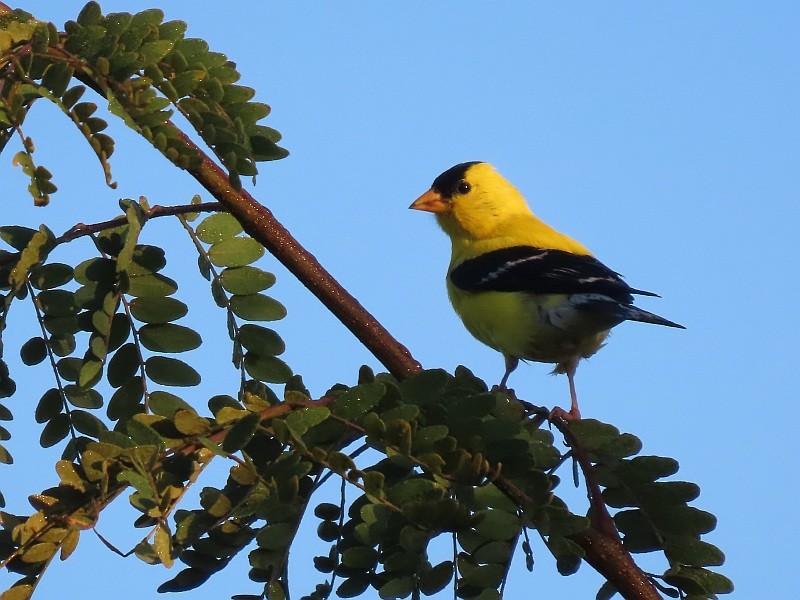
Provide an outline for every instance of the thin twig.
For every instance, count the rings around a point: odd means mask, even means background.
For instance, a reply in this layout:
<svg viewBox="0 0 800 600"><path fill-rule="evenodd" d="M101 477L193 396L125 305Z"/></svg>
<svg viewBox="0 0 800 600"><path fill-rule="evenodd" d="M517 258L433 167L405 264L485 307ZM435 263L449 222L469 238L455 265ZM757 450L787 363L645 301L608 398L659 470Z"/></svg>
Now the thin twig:
<svg viewBox="0 0 800 600"><path fill-rule="evenodd" d="M225 207L221 203L215 202L205 202L196 204L165 206L156 205L145 212L146 219L168 216L181 215L196 212L215 212L224 211ZM69 242L80 237L100 232L128 224L127 217L123 215L109 220L87 225L80 222L55 239L57 244Z"/></svg>

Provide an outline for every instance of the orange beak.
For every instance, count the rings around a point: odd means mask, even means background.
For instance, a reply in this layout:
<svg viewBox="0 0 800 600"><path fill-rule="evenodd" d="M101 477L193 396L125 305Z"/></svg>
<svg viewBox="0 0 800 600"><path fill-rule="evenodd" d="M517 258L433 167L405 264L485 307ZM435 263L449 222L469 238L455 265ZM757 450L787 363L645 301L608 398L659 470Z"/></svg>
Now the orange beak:
<svg viewBox="0 0 800 600"><path fill-rule="evenodd" d="M450 203L443 198L441 194L433 189L430 189L423 194L410 205L410 209L426 211L434 213L441 213L448 212L452 209Z"/></svg>

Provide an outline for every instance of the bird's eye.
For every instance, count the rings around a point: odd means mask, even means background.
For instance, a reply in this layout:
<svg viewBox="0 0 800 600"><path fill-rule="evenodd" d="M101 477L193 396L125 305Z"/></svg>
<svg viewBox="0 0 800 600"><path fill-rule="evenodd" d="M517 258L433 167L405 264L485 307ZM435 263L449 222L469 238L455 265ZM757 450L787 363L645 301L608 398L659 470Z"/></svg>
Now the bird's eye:
<svg viewBox="0 0 800 600"><path fill-rule="evenodd" d="M457 186L457 190L460 194L464 194L468 193L471 189L471 185L465 180L461 180L458 184Z"/></svg>

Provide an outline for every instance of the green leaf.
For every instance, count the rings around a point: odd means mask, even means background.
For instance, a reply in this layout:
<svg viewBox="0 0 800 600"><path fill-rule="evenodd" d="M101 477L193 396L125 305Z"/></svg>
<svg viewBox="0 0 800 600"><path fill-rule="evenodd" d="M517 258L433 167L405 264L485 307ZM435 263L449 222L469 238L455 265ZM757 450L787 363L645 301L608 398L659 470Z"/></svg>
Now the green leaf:
<svg viewBox="0 0 800 600"><path fill-rule="evenodd" d="M165 56L172 49L174 42L170 40L158 40L146 43L141 46L138 51L143 60L147 63L155 63Z"/></svg>
<svg viewBox="0 0 800 600"><path fill-rule="evenodd" d="M323 502L316 506L314 510L314 515L321 519L329 521L335 521L339 519L341 515L341 510L339 506L331 503Z"/></svg>
<svg viewBox="0 0 800 600"><path fill-rule="evenodd" d="M600 588L597 593L595 600L609 600L617 594L618 592L615 586L611 582L606 581Z"/></svg>
<svg viewBox="0 0 800 600"><path fill-rule="evenodd" d="M173 592L180 592L195 589L205 582L211 575L212 571L203 571L193 568L186 568L181 571L172 579L160 585L157 589L158 593Z"/></svg>
<svg viewBox="0 0 800 600"><path fill-rule="evenodd" d="M246 372L252 377L261 381L272 383L285 383L292 377L292 370L287 364L278 358L273 356L261 356L252 352L246 352L244 359L244 367Z"/></svg>
<svg viewBox="0 0 800 600"><path fill-rule="evenodd" d="M18 251L22 251L28 244L37 231L33 229L25 227L12 225L10 226L4 226L0 227L0 239L1 239Z"/></svg>
<svg viewBox="0 0 800 600"><path fill-rule="evenodd" d="M244 348L261 356L274 356L282 354L285 349L285 345L283 341L277 333L271 329L252 324L243 324L238 331L238 340Z"/></svg>
<svg viewBox="0 0 800 600"><path fill-rule="evenodd" d="M229 213L220 212L206 217L199 225L196 229L197 237L206 244L216 244L226 239L233 238L244 230L238 220Z"/></svg>
<svg viewBox="0 0 800 600"><path fill-rule="evenodd" d="M356 420L376 406L386 391L384 385L378 382L359 385L348 390L336 398L336 399L330 407L333 414L341 418L349 420Z"/></svg>
<svg viewBox="0 0 800 600"><path fill-rule="evenodd" d="M56 415L63 411L64 405L60 391L55 388L51 388L43 394L38 403L35 412L35 419L37 423L44 423L50 420Z"/></svg>
<svg viewBox="0 0 800 600"><path fill-rule="evenodd" d="M245 320L252 321L272 321L281 319L286 316L286 309L281 303L270 297L260 294L241 296L236 295L231 297L230 302L231 309L235 315Z"/></svg>
<svg viewBox="0 0 800 600"><path fill-rule="evenodd" d="M102 395L94 389L83 389L79 386L70 384L64 386L64 392L70 404L80 408L96 409L102 407L103 403Z"/></svg>
<svg viewBox="0 0 800 600"><path fill-rule="evenodd" d="M142 326L139 330L139 338L142 345L152 351L174 353L183 352L195 349L200 346L202 341L200 335L195 331L187 327L170 323L164 324L149 324Z"/></svg>
<svg viewBox="0 0 800 600"><path fill-rule="evenodd" d="M113 260L106 258L93 258L82 262L77 265L74 270L74 277L77 282L86 285L98 282L106 282L112 285L116 280L116 266Z"/></svg>
<svg viewBox="0 0 800 600"><path fill-rule="evenodd" d="M282 522L269 525L262 528L256 536L256 540L260 548L271 550L277 550L285 548L291 543L296 527L293 523Z"/></svg>
<svg viewBox="0 0 800 600"><path fill-rule="evenodd" d="M235 237L226 239L211 246L208 251L209 258L215 266L232 267L239 267L247 265L262 257L265 251L264 247L252 238L246 237Z"/></svg>
<svg viewBox="0 0 800 600"><path fill-rule="evenodd" d="M161 446L164 442L163 438L150 426L140 421L135 418L131 418L126 425L127 432L133 441L142 446Z"/></svg>
<svg viewBox="0 0 800 600"><path fill-rule="evenodd" d="M228 453L232 453L236 452L245 446L252 438L257 430L260 420L258 413L250 413L235 423L231 428L221 444L223 450Z"/></svg>
<svg viewBox="0 0 800 600"><path fill-rule="evenodd" d="M132 316L141 322L155 324L162 324L177 320L186 315L188 311L187 305L176 299L168 297L155 297L141 297L133 299L129 305Z"/></svg>
<svg viewBox="0 0 800 600"><path fill-rule="evenodd" d="M275 283L275 277L273 274L252 266L241 266L243 267L228 268L224 269L220 275L221 283L225 290L235 295L251 295L269 288Z"/></svg>
<svg viewBox="0 0 800 600"><path fill-rule="evenodd" d="M379 597L384 600L405 598L412 594L415 586L415 581L413 577L409 576L393 578L379 588Z"/></svg>
<svg viewBox="0 0 800 600"><path fill-rule="evenodd" d="M73 274L73 270L71 266L63 263L51 263L49 264L42 264L34 266L30 271L29 276L29 280L34 287L40 290L50 289L62 286L72 280Z"/></svg>
<svg viewBox="0 0 800 600"><path fill-rule="evenodd" d="M97 384L102 376L103 364L102 360L86 359L83 364L80 371L77 384L84 388L90 388ZM100 338L93 338L102 344L103 340Z"/></svg>
<svg viewBox="0 0 800 600"><path fill-rule="evenodd" d="M139 356L135 343L128 343L120 347L108 363L107 372L107 378L109 383L112 387L117 388L129 381L136 375L140 367Z"/></svg>
<svg viewBox="0 0 800 600"><path fill-rule="evenodd" d="M452 561L445 561L433 567L430 571L419 574L419 586L423 594L430 596L444 589L452 579L454 572L454 567Z"/></svg>
<svg viewBox="0 0 800 600"><path fill-rule="evenodd" d="M177 411L184 410L193 411L194 409L185 401L181 398L168 392L160 391L152 391L149 396L149 406L151 411L155 414L168 418L172 418Z"/></svg>
<svg viewBox="0 0 800 600"><path fill-rule="evenodd" d="M479 535L487 539L494 540L508 540L514 538L517 534L521 526L519 517L517 515L500 510L477 511L476 516L481 516L482 520L477 524L475 528Z"/></svg>
<svg viewBox="0 0 800 600"><path fill-rule="evenodd" d="M170 386L195 386L199 384L201 380L200 374L194 368L182 361L176 359L160 356L152 356L145 363L145 368L147 376L157 383Z"/></svg>
<svg viewBox="0 0 800 600"><path fill-rule="evenodd" d="M378 557L377 551L373 547L359 546L355 546L345 550L342 555L342 564L347 567L364 571L371 569L377 563Z"/></svg>
<svg viewBox="0 0 800 600"><path fill-rule="evenodd" d="M91 437L98 438L102 432L107 431L107 428L103 422L90 413L80 410L72 410L71 415L73 425L77 431Z"/></svg>
<svg viewBox="0 0 800 600"><path fill-rule="evenodd" d="M34 337L23 344L20 349L20 356L24 364L28 366L39 364L47 358L47 345L44 339L40 337Z"/></svg>
<svg viewBox="0 0 800 600"><path fill-rule="evenodd" d="M70 355L75 350L77 345L74 335L70 334L60 334L58 335L53 335L47 340L47 345L56 356L63 357Z"/></svg>
<svg viewBox="0 0 800 600"><path fill-rule="evenodd" d="M40 445L45 448L53 446L65 438L70 433L70 421L66 414L60 413L54 416L45 426L40 436Z"/></svg>
<svg viewBox="0 0 800 600"><path fill-rule="evenodd" d="M172 295L177 291L178 286L172 279L157 273L145 275L130 277L129 280L128 293L133 296L140 297L160 297Z"/></svg>
<svg viewBox="0 0 800 600"><path fill-rule="evenodd" d="M344 580L339 586L336 591L337 595L342 598L352 598L360 596L366 591L369 586L369 578L367 574L362 575L354 575Z"/></svg>
<svg viewBox="0 0 800 600"><path fill-rule="evenodd" d="M724 563L725 557L721 550L715 546L691 536L682 536L674 537L670 536L665 541L665 553L670 561L670 563L677 563L688 566L700 567L709 566L718 566Z"/></svg>
<svg viewBox="0 0 800 600"><path fill-rule="evenodd" d="M134 249L132 257L132 261L126 268L127 273L132 277L146 275L158 272L166 265L165 251L161 247L143 244L137 244Z"/></svg>
<svg viewBox="0 0 800 600"><path fill-rule="evenodd" d="M40 292L37 299L43 313L50 317L66 317L74 315L78 313L78 307L75 301L75 297L73 293L69 291L57 289L52 289Z"/></svg>
<svg viewBox="0 0 800 600"><path fill-rule="evenodd" d="M690 593L704 594L708 597L714 597L713 594L724 594L731 593L734 588L733 583L726 577L720 574L701 568L680 566L682 567L671 567L664 575L664 581L669 584L680 588Z"/></svg>
<svg viewBox="0 0 800 600"><path fill-rule="evenodd" d="M125 420L134 414L143 410L142 400L144 395L144 389L141 377L138 376L125 383L113 394L108 403L107 410L107 414L110 419L116 421Z"/></svg>

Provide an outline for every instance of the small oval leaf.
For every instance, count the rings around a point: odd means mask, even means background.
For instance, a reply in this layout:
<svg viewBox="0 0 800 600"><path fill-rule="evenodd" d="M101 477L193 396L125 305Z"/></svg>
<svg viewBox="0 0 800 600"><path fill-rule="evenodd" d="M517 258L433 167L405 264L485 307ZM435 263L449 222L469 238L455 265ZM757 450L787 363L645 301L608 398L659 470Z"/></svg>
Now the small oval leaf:
<svg viewBox="0 0 800 600"><path fill-rule="evenodd" d="M254 294L245 296L233 296L230 300L230 306L233 313L243 319L250 321L272 321L282 319L287 315L285 307L279 302L271 297L260 294Z"/></svg>
<svg viewBox="0 0 800 600"><path fill-rule="evenodd" d="M200 374L191 366L180 360L161 356L152 356L145 363L145 367L147 376L157 383L164 385L185 387L198 385L201 380Z"/></svg>
<svg viewBox="0 0 800 600"><path fill-rule="evenodd" d="M224 240L211 246L208 251L209 258L214 265L226 267L239 267L248 265L262 257L265 251L264 247L252 238L246 237L232 237Z"/></svg>

